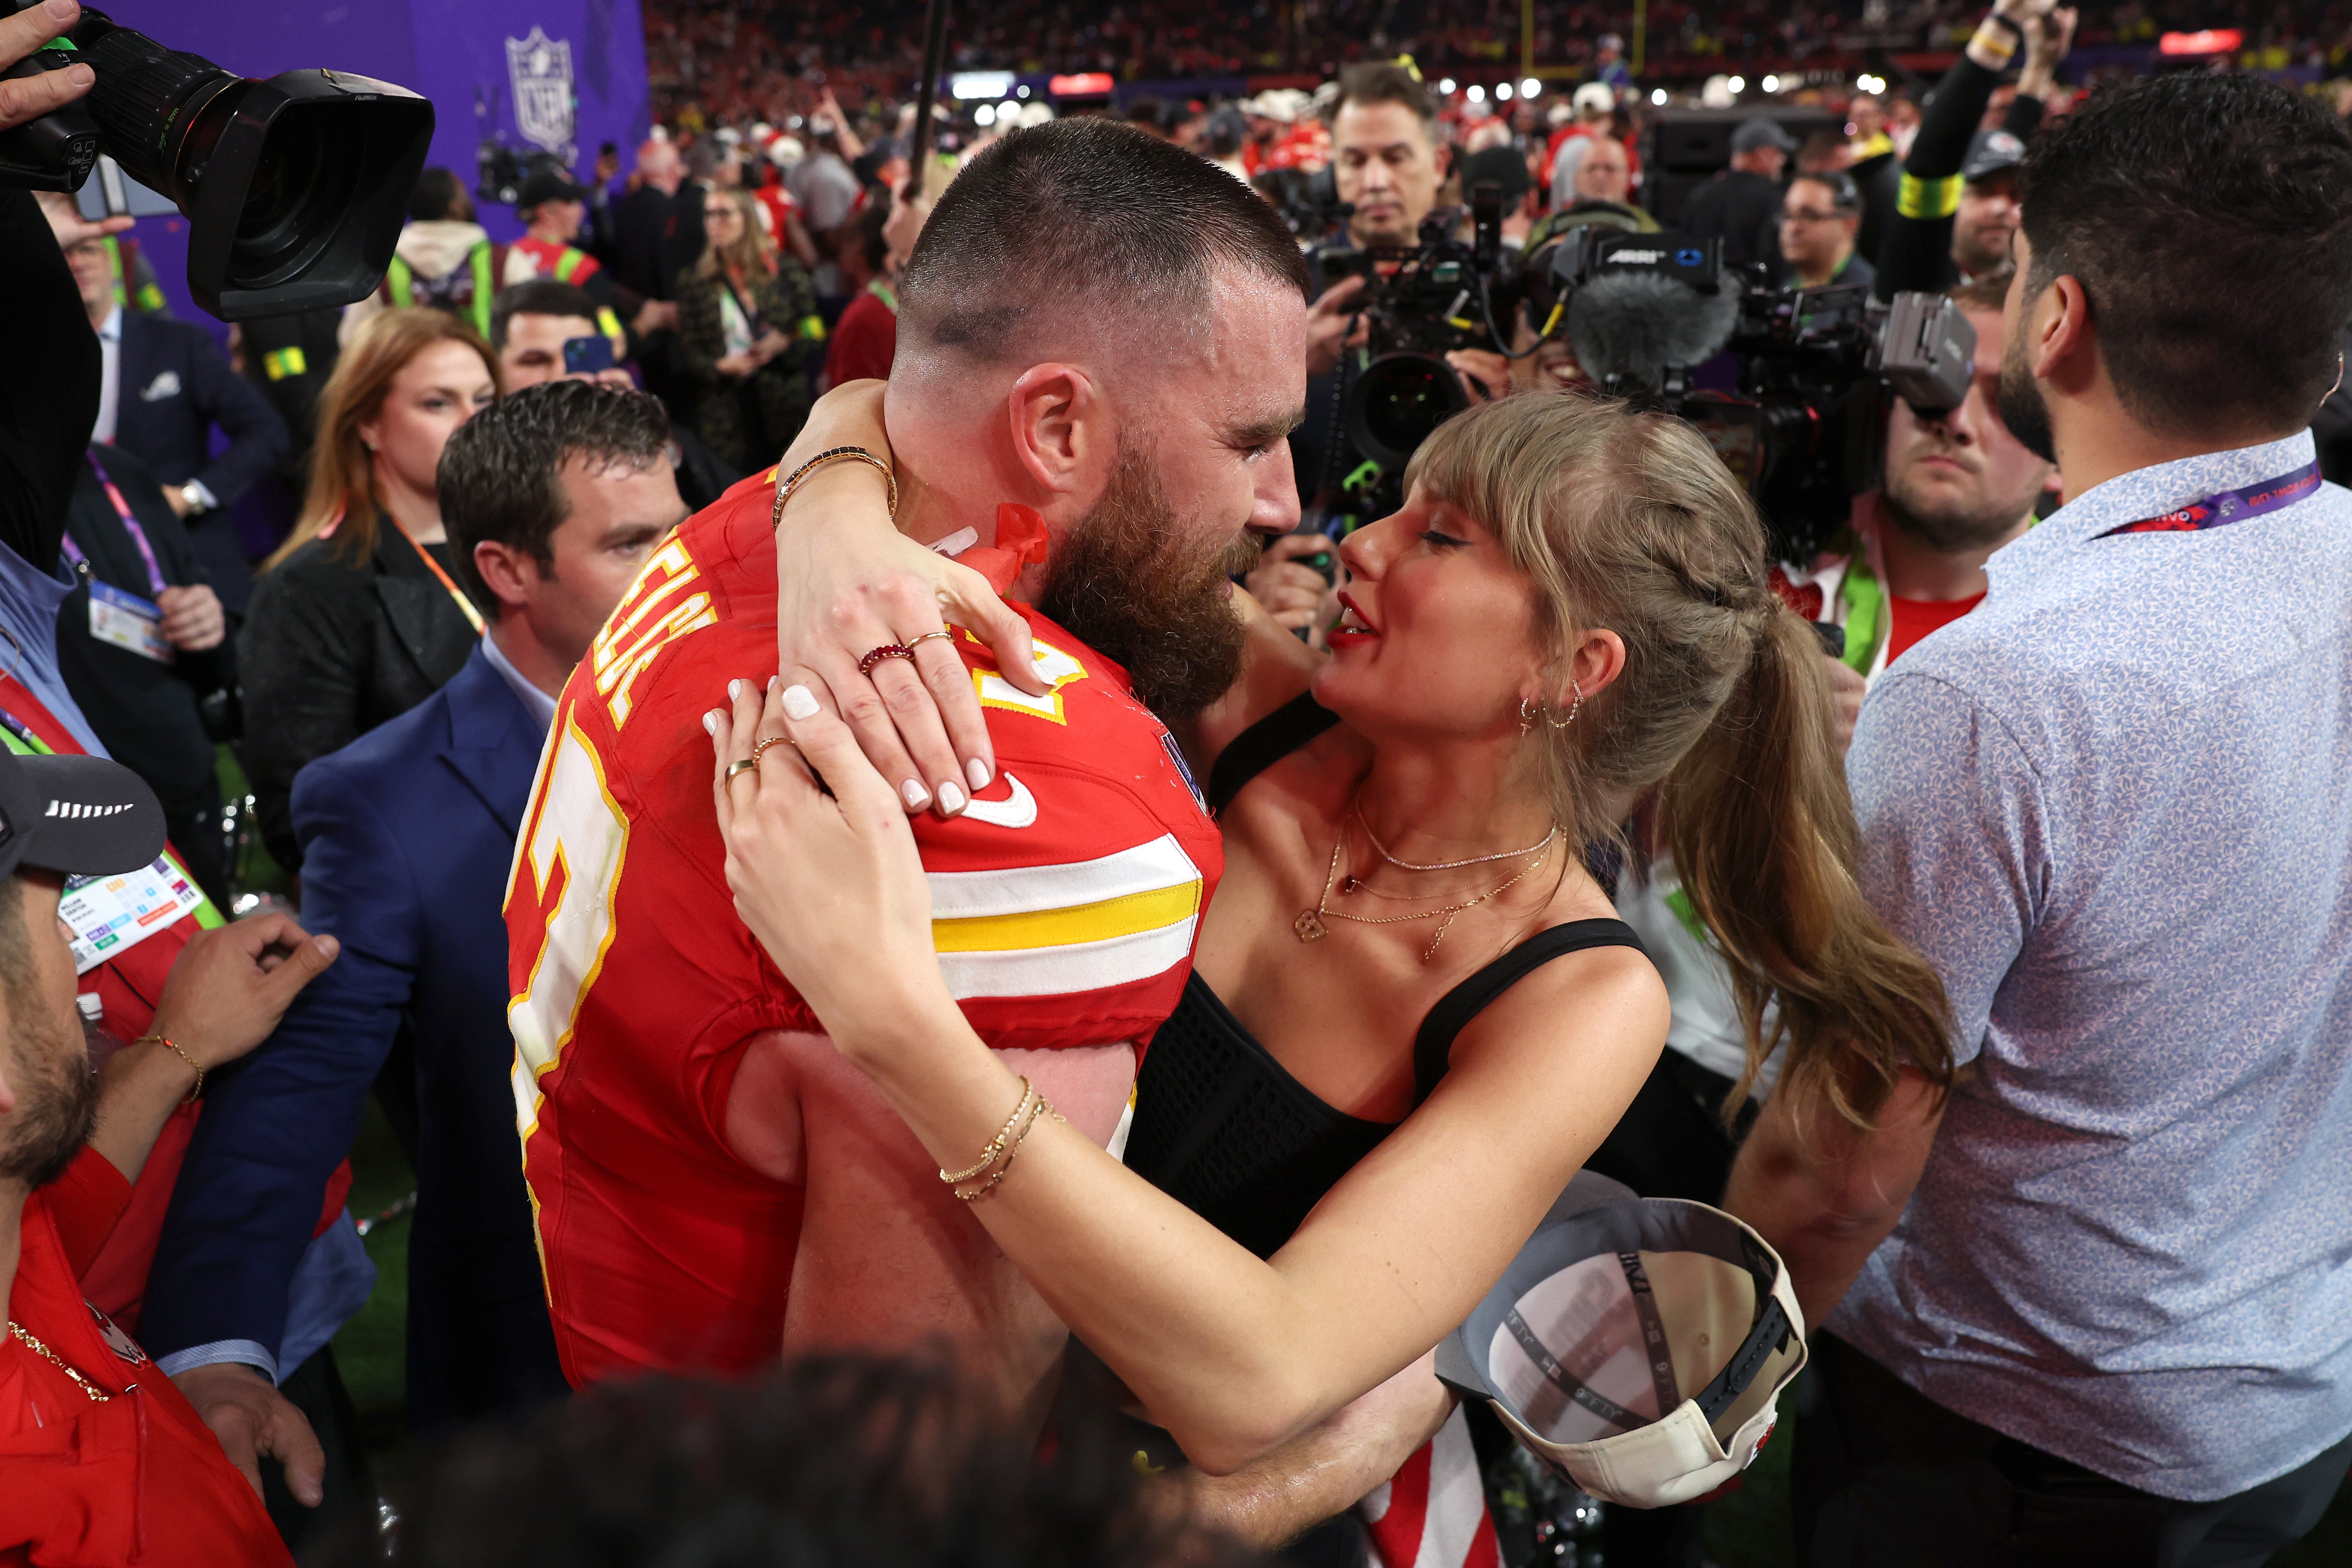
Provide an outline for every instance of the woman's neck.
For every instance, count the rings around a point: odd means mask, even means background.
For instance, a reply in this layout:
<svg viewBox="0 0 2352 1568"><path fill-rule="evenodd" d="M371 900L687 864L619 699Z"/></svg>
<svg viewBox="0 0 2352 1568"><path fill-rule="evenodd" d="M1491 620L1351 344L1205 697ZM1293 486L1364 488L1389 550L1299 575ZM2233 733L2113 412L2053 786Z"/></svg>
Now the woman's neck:
<svg viewBox="0 0 2352 1568"><path fill-rule="evenodd" d="M1518 849L1537 843L1555 823L1554 810L1525 753L1528 740L1479 742L1425 748L1391 743L1380 745L1355 797L1356 807L1387 852L1399 859L1427 864Z"/></svg>
<svg viewBox="0 0 2352 1568"><path fill-rule="evenodd" d="M376 489L383 510L406 536L420 544L446 542L446 534L441 517L437 495L420 492L406 485L379 461L375 468Z"/></svg>

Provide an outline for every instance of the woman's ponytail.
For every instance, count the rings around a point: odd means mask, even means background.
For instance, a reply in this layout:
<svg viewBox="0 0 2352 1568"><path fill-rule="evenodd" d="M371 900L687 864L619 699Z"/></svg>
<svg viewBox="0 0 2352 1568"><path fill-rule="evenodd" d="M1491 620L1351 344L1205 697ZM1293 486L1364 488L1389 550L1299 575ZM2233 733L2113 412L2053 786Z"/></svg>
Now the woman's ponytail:
<svg viewBox="0 0 2352 1568"><path fill-rule="evenodd" d="M1700 737L1663 781L1658 798L1660 827L1682 886L1726 958L1747 1037L1749 1064L1728 1104L1742 1103L1766 1057L1784 1044L1788 1053L1774 1093L1793 1096L1801 1110L1824 1105L1849 1125L1867 1128L1906 1067L1947 1090L1954 1077L1946 996L1933 968L1886 930L1862 897L1857 879L1859 837L1838 760L1821 647L1807 625L1764 590L1740 614L1749 623L1755 651L1747 671ZM1769 1038L1766 1034L1767 1002L1775 1004Z"/></svg>

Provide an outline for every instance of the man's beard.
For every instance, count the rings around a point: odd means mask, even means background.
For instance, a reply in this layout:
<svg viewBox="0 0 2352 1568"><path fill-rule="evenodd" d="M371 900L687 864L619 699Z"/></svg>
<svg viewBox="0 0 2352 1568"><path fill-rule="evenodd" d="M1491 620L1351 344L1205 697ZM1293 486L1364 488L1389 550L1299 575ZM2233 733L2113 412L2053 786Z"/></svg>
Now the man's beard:
<svg viewBox="0 0 2352 1568"><path fill-rule="evenodd" d="M2026 347L2029 335L2021 321L2018 330L2011 331L2004 351L1996 399L2001 419L2012 437L2028 450L2048 462L2057 461L2047 406L2028 363Z"/></svg>
<svg viewBox="0 0 2352 1568"><path fill-rule="evenodd" d="M97 1098L87 1049L78 1031L68 1035L51 1024L35 1021L38 1014L20 1005L26 998L12 985L10 1002L16 1023L15 1056L24 1080L15 1084L18 1104L0 1132L0 1180L18 1181L34 1189L57 1179L88 1142L94 1128Z"/></svg>
<svg viewBox="0 0 2352 1568"><path fill-rule="evenodd" d="M1223 546L1189 543L1156 472L1141 455L1122 447L1110 483L1097 504L1054 544L1038 607L1056 622L1127 668L1139 700L1164 718L1188 716L1208 707L1231 687L1240 672L1244 633L1230 601L1230 577L1249 568L1260 548L1249 535Z"/></svg>
<svg viewBox="0 0 2352 1568"><path fill-rule="evenodd" d="M2039 489L2014 497L1989 497L1974 508L1940 498L1907 494L1908 488L1892 475L1882 497L1889 521L1905 533L1939 553L1955 554L1990 549L2008 536L2025 517Z"/></svg>

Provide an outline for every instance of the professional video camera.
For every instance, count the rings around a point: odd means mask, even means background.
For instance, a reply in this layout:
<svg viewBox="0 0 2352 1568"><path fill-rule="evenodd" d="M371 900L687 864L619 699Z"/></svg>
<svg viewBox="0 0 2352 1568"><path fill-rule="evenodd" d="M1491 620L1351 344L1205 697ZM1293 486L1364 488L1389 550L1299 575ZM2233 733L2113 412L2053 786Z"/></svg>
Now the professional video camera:
<svg viewBox="0 0 2352 1568"><path fill-rule="evenodd" d="M1972 376L1976 334L1954 302L1939 294L1906 291L1888 303L1872 301L1865 287L1773 289L1759 269L1725 268L1719 240L1666 232L1644 234L1579 228L1528 258L1528 315L1549 335L1562 325L1586 374L1600 390L1673 413L1696 425L1758 502L1782 559L1804 560L1819 551L1848 520L1853 497L1878 481L1890 398L1899 397L1922 415L1942 414L1964 399ZM1727 348L1738 362L1736 387L1696 385L1693 371Z"/></svg>
<svg viewBox="0 0 2352 1568"><path fill-rule="evenodd" d="M170 198L191 222L187 281L198 305L228 321L349 304L376 288L391 258L431 138L434 118L429 102L396 86L334 70L295 70L264 80L238 77L197 56L174 51L86 7L72 33L0 73L0 77L28 77L82 59L97 77L85 99L0 133L0 188L77 191L104 152L134 180ZM0 0L11 13L34 0Z"/></svg>
<svg viewBox="0 0 2352 1568"><path fill-rule="evenodd" d="M1449 351L1470 347L1508 351L1509 338L1503 327L1519 305L1521 271L1516 256L1502 244L1503 195L1499 185L1481 183L1471 192L1472 240L1466 244L1450 238L1464 216L1461 208L1440 208L1423 221L1417 247L1327 248L1318 254L1317 294L1352 275L1366 279L1360 299L1372 359L1346 388L1339 426L1359 452L1381 465L1391 476L1401 475L1414 448L1444 420L1469 405L1462 384L1443 357Z"/></svg>
<svg viewBox="0 0 2352 1568"><path fill-rule="evenodd" d="M571 169L562 156L551 152L520 153L495 138L485 138L478 143L477 198L485 202L511 206L519 200L522 187L532 175L546 172L570 181Z"/></svg>

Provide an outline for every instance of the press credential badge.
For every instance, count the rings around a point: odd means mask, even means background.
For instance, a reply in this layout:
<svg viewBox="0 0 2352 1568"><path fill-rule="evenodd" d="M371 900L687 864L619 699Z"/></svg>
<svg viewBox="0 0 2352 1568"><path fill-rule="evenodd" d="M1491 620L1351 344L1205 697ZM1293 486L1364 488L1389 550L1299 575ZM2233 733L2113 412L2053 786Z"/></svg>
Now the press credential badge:
<svg viewBox="0 0 2352 1568"><path fill-rule="evenodd" d="M78 974L118 956L141 941L177 921L202 902L203 896L167 858L160 858L151 865L132 872L103 877L76 877L68 879L59 907L59 918L70 928Z"/></svg>
<svg viewBox="0 0 2352 1568"><path fill-rule="evenodd" d="M175 652L161 633L162 612L155 603L96 580L89 583L90 629L93 638L162 663L173 663Z"/></svg>

